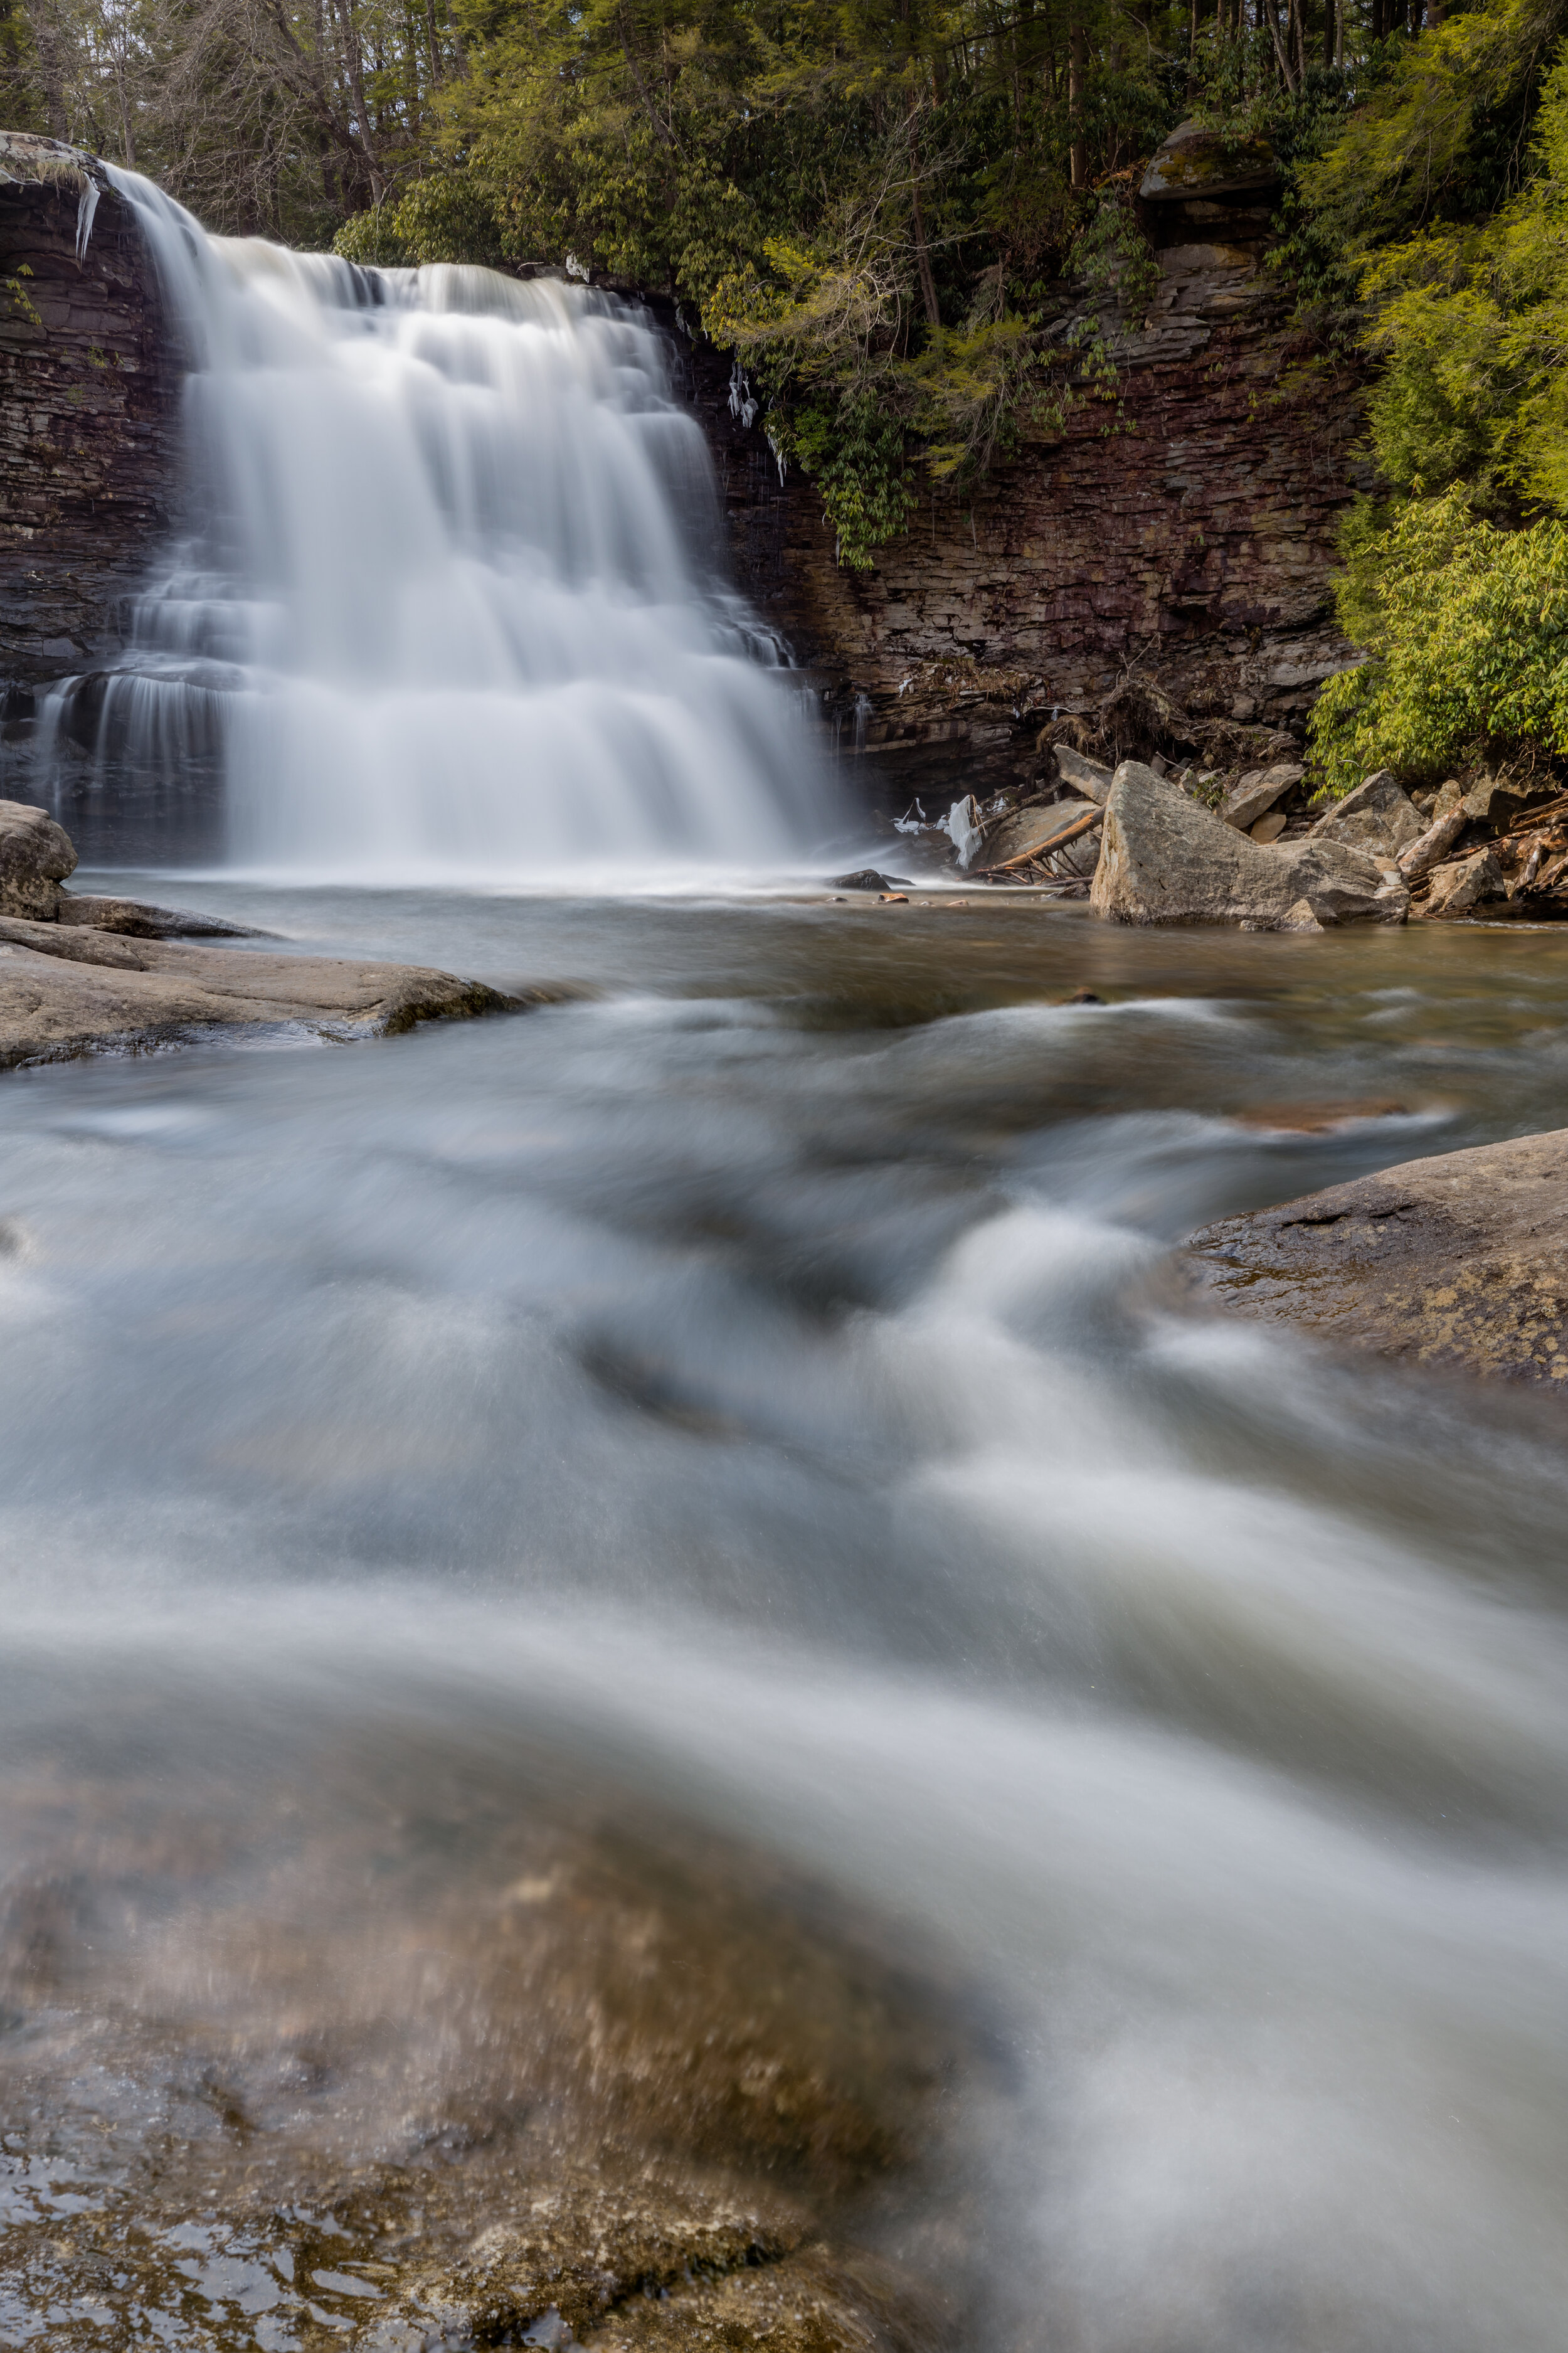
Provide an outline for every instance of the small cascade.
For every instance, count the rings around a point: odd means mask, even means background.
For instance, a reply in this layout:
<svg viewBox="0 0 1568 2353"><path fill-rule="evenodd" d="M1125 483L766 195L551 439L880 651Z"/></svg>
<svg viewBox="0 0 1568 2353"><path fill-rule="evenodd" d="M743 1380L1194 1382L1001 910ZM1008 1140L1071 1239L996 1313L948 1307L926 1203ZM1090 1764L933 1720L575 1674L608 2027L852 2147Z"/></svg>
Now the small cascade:
<svg viewBox="0 0 1568 2353"><path fill-rule="evenodd" d="M185 364L186 533L136 605L122 661L55 688L40 716L41 781L63 794L72 766L101 806L122 795L160 812L163 841L244 866L364 881L519 882L787 866L820 830L822 786L815 748L779 645L723 581L719 510L701 429L669 396L660 335L638 310L585 287L458 266L379 271L254 240L210 238L181 207L136 174L111 172L143 228Z"/></svg>

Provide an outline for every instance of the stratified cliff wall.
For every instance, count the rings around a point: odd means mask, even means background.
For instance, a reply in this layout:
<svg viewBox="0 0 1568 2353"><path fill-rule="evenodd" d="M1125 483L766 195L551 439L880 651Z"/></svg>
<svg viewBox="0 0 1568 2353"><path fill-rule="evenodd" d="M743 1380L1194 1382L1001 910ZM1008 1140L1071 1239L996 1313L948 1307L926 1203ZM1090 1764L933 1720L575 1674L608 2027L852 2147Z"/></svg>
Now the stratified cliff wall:
<svg viewBox="0 0 1568 2353"><path fill-rule="evenodd" d="M91 158L38 137L0 132L0 690L8 730L28 724L33 686L84 669L117 647L121 610L172 526L179 377L151 268L132 216Z"/></svg>
<svg viewBox="0 0 1568 2353"><path fill-rule="evenodd" d="M1090 712L1129 670L1157 680L1190 712L1299 730L1320 683L1351 657L1332 621L1330 583L1337 529L1358 474L1362 386L1351 372L1326 367L1290 324L1266 266L1270 164L1198 189L1169 162L1200 145L1194 130L1173 140L1145 183L1144 222L1159 253L1160 284L1137 331L1110 311L1104 321L1120 377L1109 402L1086 385L1060 438L1029 440L966 501L935 495L866 576L838 568L811 483L794 472L781 483L759 419L747 428L728 409L728 360L691 351L686 362L715 452L743 586L818 677L842 757L873 768L887 797L991 786L1032 774L1037 732L1054 712Z"/></svg>

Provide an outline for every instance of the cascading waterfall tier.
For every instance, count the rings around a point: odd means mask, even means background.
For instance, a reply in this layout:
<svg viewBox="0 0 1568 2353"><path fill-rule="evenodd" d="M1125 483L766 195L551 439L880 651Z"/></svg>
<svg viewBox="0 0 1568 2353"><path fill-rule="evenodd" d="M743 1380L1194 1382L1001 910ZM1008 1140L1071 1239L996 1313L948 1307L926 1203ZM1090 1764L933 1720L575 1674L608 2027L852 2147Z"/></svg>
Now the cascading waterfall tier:
<svg viewBox="0 0 1568 2353"><path fill-rule="evenodd" d="M808 728L777 646L723 582L712 475L700 427L670 399L660 335L637 310L582 287L455 266L382 272L253 240L216 239L143 178L111 174L143 229L186 366L187 536L138 604L123 663L57 688L42 715L42 780L61 791L72 746L100 807L122 789L164 809L164 841L205 789L217 812L205 843L237 864L367 881L511 881L787 865L818 829L821 785Z"/></svg>

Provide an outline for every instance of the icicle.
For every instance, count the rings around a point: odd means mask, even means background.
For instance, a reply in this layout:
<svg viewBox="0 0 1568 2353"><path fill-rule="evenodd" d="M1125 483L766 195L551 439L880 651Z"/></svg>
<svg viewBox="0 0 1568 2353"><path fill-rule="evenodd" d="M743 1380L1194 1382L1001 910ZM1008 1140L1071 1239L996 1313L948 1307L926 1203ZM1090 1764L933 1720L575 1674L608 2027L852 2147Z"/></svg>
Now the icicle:
<svg viewBox="0 0 1568 2353"><path fill-rule="evenodd" d="M966 795L952 806L945 819L940 821L938 829L946 833L954 845L960 871L966 871L982 838L982 828L979 820L980 812L972 795Z"/></svg>
<svg viewBox="0 0 1568 2353"><path fill-rule="evenodd" d="M91 175L84 174L82 190L79 198L76 237L76 255L79 266L84 262L100 192Z"/></svg>

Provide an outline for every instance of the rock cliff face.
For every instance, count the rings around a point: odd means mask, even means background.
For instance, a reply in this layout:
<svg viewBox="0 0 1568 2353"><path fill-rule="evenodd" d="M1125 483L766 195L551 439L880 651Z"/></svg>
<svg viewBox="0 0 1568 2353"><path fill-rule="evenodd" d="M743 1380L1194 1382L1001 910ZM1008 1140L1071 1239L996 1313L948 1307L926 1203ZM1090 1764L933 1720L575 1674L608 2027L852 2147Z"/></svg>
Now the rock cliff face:
<svg viewBox="0 0 1568 2353"><path fill-rule="evenodd" d="M967 501L937 496L865 576L839 569L810 482L794 471L781 483L759 419L748 428L728 410L728 361L693 352L686 363L715 451L742 583L818 678L842 756L878 768L888 798L990 786L1034 774L1036 733L1053 712L1091 709L1129 669L1155 677L1188 712L1298 728L1321 681L1349 657L1331 620L1329 586L1338 520L1352 491L1360 384L1313 361L1262 266L1274 174L1266 151L1237 164L1205 154L1204 134L1184 126L1145 178L1140 213L1161 265L1145 320L1104 314L1120 379L1110 400L1083 391L1060 438L1030 440Z"/></svg>
<svg viewBox="0 0 1568 2353"><path fill-rule="evenodd" d="M38 684L85 669L118 646L120 611L172 522L179 381L154 281L134 220L93 159L42 138L0 132L0 697L7 774L25 753Z"/></svg>

